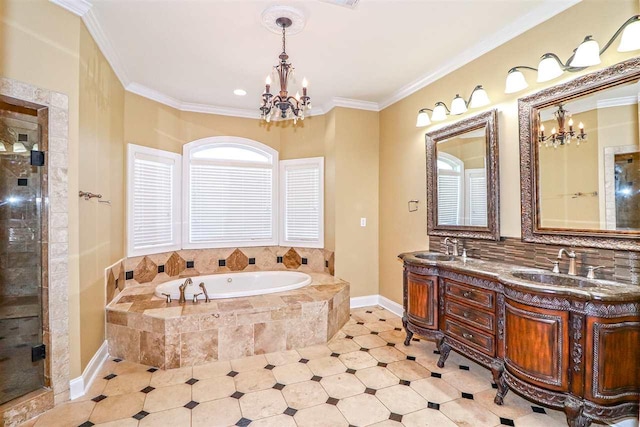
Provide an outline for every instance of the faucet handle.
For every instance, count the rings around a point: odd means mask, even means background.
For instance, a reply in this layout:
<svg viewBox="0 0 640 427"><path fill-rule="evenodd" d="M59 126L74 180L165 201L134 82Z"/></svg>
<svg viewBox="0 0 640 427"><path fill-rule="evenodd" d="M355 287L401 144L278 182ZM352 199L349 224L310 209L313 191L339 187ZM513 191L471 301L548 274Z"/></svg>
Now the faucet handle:
<svg viewBox="0 0 640 427"><path fill-rule="evenodd" d="M604 268L607 266L587 266L588 271L586 277L589 279L595 279L595 270L602 268Z"/></svg>
<svg viewBox="0 0 640 427"><path fill-rule="evenodd" d="M198 303L198 296L202 295L203 294L202 292L200 293L194 294L193 297L193 303L196 304Z"/></svg>
<svg viewBox="0 0 640 427"><path fill-rule="evenodd" d="M162 295L166 297L166 303L171 303L172 301L171 295L167 293L162 293Z"/></svg>
<svg viewBox="0 0 640 427"><path fill-rule="evenodd" d="M552 272L555 273L560 273L559 266L559 262L561 262L557 259L554 260L552 259L547 258L547 260L553 263L553 267Z"/></svg>

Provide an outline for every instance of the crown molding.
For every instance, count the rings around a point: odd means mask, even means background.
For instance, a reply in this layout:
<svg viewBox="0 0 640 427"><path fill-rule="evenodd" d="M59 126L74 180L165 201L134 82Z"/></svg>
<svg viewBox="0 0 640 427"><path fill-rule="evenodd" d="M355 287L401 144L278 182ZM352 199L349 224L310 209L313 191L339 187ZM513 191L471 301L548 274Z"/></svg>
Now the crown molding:
<svg viewBox="0 0 640 427"><path fill-rule="evenodd" d="M380 112L380 107L378 103L369 101L364 101L353 99L338 97L334 97L331 102L332 108L336 107L340 107L357 109L371 111Z"/></svg>
<svg viewBox="0 0 640 427"><path fill-rule="evenodd" d="M82 18L83 22L109 64L124 87L126 87L131 83L127 73L126 68L120 56L109 39L104 32L93 10L89 10ZM86 0L77 0L81 2Z"/></svg>
<svg viewBox="0 0 640 427"><path fill-rule="evenodd" d="M81 17L83 17L91 9L92 5L89 1L85 0L50 0L50 2L62 7L67 10Z"/></svg>
<svg viewBox="0 0 640 427"><path fill-rule="evenodd" d="M602 100L598 100L596 105L598 109L615 107L620 106L634 105L638 103L640 99L640 94L634 96L634 95L616 98L606 99Z"/></svg>
<svg viewBox="0 0 640 427"><path fill-rule="evenodd" d="M570 0L562 2L547 0L544 4L479 42L457 55L437 69L402 87L387 98L379 103L380 109L384 109L434 82L470 62L556 15L576 4L582 0Z"/></svg>

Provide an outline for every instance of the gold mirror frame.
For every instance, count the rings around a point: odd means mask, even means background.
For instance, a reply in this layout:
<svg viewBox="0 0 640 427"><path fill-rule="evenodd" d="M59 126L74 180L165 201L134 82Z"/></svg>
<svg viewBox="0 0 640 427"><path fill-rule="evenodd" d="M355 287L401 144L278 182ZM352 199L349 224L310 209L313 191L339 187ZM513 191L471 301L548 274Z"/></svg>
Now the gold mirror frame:
<svg viewBox="0 0 640 427"><path fill-rule="evenodd" d="M591 230L539 228L540 209L539 205L538 164L538 145L536 137L538 133L538 112L544 108L548 107L599 91L640 79L640 58L635 58L580 77L566 83L549 88L518 100L520 143L521 186L521 229L523 241L527 242L638 251L640 247L640 231L631 232L606 230Z"/></svg>
<svg viewBox="0 0 640 427"><path fill-rule="evenodd" d="M500 240L499 212L498 136L497 110L495 109L460 121L437 130L426 133L427 181L427 198L428 202L427 219L427 235L492 240ZM480 128L486 128L487 220L487 227L467 226L438 225L437 202L438 198L437 191L437 154L436 149L437 143Z"/></svg>

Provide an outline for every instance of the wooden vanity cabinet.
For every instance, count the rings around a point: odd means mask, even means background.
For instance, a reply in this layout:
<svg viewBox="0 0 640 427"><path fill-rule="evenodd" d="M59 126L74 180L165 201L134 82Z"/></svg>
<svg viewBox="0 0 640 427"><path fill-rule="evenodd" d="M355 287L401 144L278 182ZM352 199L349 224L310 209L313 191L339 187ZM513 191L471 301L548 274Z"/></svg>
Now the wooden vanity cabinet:
<svg viewBox="0 0 640 427"><path fill-rule="evenodd" d="M438 339L442 336L438 329L438 321L439 317L438 306L438 277L429 269L417 269L417 271L411 271L405 268L404 275L403 298L404 311L403 324L407 333L405 345L409 344L414 333L434 339Z"/></svg>

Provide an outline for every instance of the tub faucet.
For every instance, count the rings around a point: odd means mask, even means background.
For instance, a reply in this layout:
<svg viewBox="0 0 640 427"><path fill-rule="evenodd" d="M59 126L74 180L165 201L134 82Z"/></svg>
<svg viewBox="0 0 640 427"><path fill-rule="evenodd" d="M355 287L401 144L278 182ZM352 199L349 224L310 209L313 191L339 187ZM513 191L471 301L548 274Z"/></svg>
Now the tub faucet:
<svg viewBox="0 0 640 427"><path fill-rule="evenodd" d="M179 303L186 303L185 292L186 287L192 284L193 284L192 280L191 278L187 278L183 284L179 286L179 290L180 294L179 299Z"/></svg>
<svg viewBox="0 0 640 427"><path fill-rule="evenodd" d="M205 301L206 303L210 302L210 298L209 298L207 290L203 281L199 285L203 292L205 297Z"/></svg>
<svg viewBox="0 0 640 427"><path fill-rule="evenodd" d="M559 250L557 259L559 260L562 259L562 255L565 254L568 256L569 260L569 266L567 274L570 275L575 276L576 274L576 255L575 251L571 249L569 250L563 248Z"/></svg>

